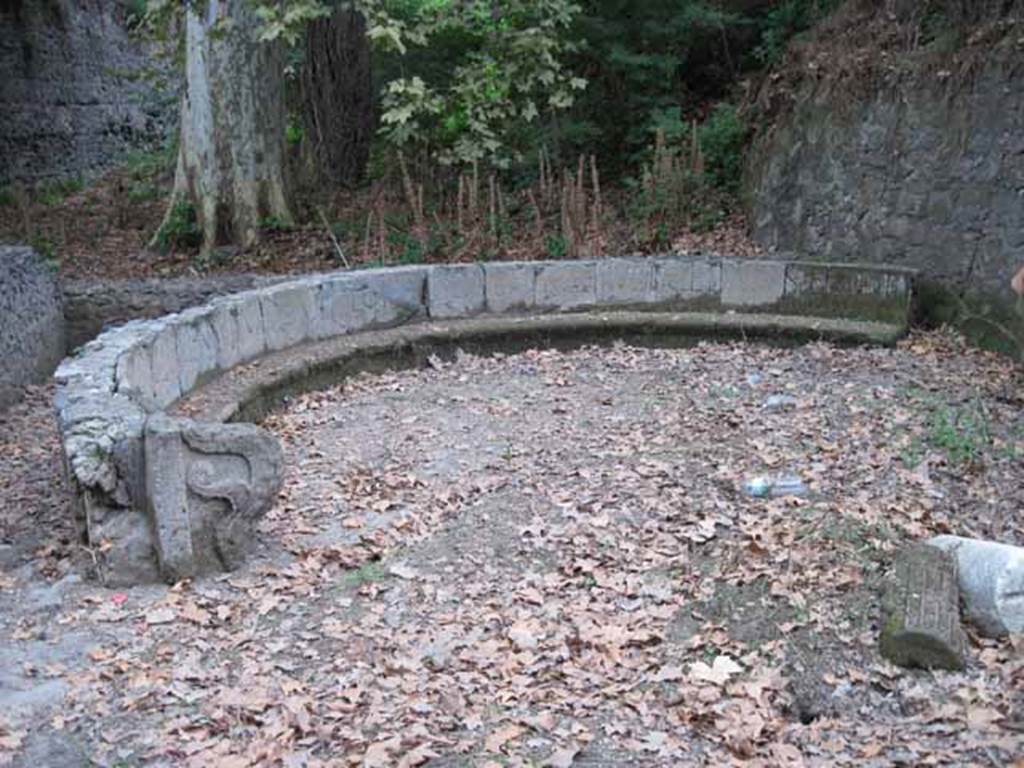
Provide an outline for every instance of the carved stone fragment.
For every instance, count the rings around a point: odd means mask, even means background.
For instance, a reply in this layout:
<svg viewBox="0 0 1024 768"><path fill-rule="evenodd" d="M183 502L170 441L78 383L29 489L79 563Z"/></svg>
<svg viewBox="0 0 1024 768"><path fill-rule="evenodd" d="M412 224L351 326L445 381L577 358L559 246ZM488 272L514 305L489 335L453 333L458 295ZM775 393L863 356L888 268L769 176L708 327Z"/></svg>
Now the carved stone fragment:
<svg viewBox="0 0 1024 768"><path fill-rule="evenodd" d="M900 666L933 669L959 670L963 668L966 640L960 621L956 559L947 553L926 545L919 545L900 552L897 557L885 601L885 619L880 640L881 654Z"/></svg>
<svg viewBox="0 0 1024 768"><path fill-rule="evenodd" d="M145 444L147 498L161 574L169 582L207 572L233 569L242 562L251 545L254 522L272 506L283 479L283 456L277 441L265 430L250 424L201 424L156 413L147 422Z"/></svg>

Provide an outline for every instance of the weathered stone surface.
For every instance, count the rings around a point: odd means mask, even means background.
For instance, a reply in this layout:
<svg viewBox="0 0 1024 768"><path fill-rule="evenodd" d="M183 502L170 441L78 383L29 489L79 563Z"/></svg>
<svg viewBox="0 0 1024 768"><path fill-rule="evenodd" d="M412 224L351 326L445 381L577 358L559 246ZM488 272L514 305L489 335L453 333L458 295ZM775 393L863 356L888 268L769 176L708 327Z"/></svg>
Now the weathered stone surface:
<svg viewBox="0 0 1024 768"><path fill-rule="evenodd" d="M786 265L781 262L730 259L721 261L721 300L724 306L764 306L776 303L783 297L785 287Z"/></svg>
<svg viewBox="0 0 1024 768"><path fill-rule="evenodd" d="M567 261L537 264L535 291L535 303L538 308L566 311L595 305L597 298L597 288L596 263L591 261Z"/></svg>
<svg viewBox="0 0 1024 768"><path fill-rule="evenodd" d="M39 383L52 373L65 353L65 338L61 297L54 272L29 248L0 246L0 361L0 410L20 399L22 390L26 385Z"/></svg>
<svg viewBox="0 0 1024 768"><path fill-rule="evenodd" d="M1014 302L1008 279L1019 268L1024 240L1024 208L1021 204L1024 175L1024 94L1016 74L1016 53L1011 45L989 51L983 66L953 92L943 80L908 73L890 88L871 89L855 94L834 86L827 75L809 77L795 96L793 109L755 140L749 176L754 237L767 247L813 255L835 262L884 263L915 267L952 288Z"/></svg>
<svg viewBox="0 0 1024 768"><path fill-rule="evenodd" d="M299 281L260 290L260 307L262 315L264 337L267 350L274 351L285 349L309 338L314 338L320 310L316 288L305 282Z"/></svg>
<svg viewBox="0 0 1024 768"><path fill-rule="evenodd" d="M698 296L719 296L722 288L722 259L710 257L697 257L692 262L692 292Z"/></svg>
<svg viewBox="0 0 1024 768"><path fill-rule="evenodd" d="M176 342L179 382L182 393L190 391L202 380L210 374L218 370L220 353L218 340L212 321L213 311L208 307L185 310L175 325L177 331Z"/></svg>
<svg viewBox="0 0 1024 768"><path fill-rule="evenodd" d="M315 275L217 299L206 306L152 320L136 321L104 333L59 366L56 400L77 515L85 524L89 541L102 553L100 569L107 582L121 584L187 575L232 566L248 547L252 519L269 504L280 475L279 451L271 439L253 426L210 426L214 436L207 445L201 425L162 425L163 412L201 383L243 362L311 342L403 325L436 316L464 317L486 310L495 314L536 310L550 321L565 318L568 328L609 327L609 317L567 314L575 310L616 310L617 321L645 329L650 310L697 300L711 306L720 302L722 259L708 256L667 258L398 268ZM753 327L780 332L851 335L891 342L901 326L883 323L813 320L780 316L707 313L700 315L664 315L659 322L675 327L722 330ZM292 382L307 370L308 359L299 356L285 367ZM225 418L234 412L228 404L209 418ZM521 331L528 318L517 318L513 331ZM351 352L359 344L339 338ZM148 417L151 439L143 438ZM622 313L627 306L644 312Z"/></svg>
<svg viewBox="0 0 1024 768"><path fill-rule="evenodd" d="M169 581L213 571L235 568L241 563L252 543L252 525L272 505L283 480L283 455L276 439L266 431L252 425L199 424L158 414L150 417L146 427L145 448L147 499L161 575Z"/></svg>
<svg viewBox="0 0 1024 768"><path fill-rule="evenodd" d="M426 315L425 299L427 272L425 268L411 267L388 270L372 270L330 276L321 281L319 293L321 326L315 338L325 338L404 323Z"/></svg>
<svg viewBox="0 0 1024 768"><path fill-rule="evenodd" d="M883 655L898 665L919 668L956 670L963 669L966 639L960 623L956 560L947 553L927 545L917 545L899 553L895 561L889 587L885 596L885 617L880 639L880 649Z"/></svg>
<svg viewBox="0 0 1024 768"><path fill-rule="evenodd" d="M654 265L655 273L655 279L654 300L659 303L670 303L688 300L694 297L693 285L694 277L693 260L686 258L657 259Z"/></svg>
<svg viewBox="0 0 1024 768"><path fill-rule="evenodd" d="M427 283L430 317L440 319L470 317L483 312L485 307L485 279L482 267L476 264L439 266L430 270Z"/></svg>
<svg viewBox="0 0 1024 768"><path fill-rule="evenodd" d="M525 311L534 307L536 291L536 269L533 264L515 263L489 263L484 265L486 306L488 313L500 314L515 311Z"/></svg>
<svg viewBox="0 0 1024 768"><path fill-rule="evenodd" d="M949 553L957 561L959 586L966 617L984 635L992 637L1024 633L1024 548L987 541L944 535L929 540L930 545Z"/></svg>
<svg viewBox="0 0 1024 768"><path fill-rule="evenodd" d="M57 2L0 2L0 109L0 186L18 180L27 181L95 175L121 158L131 147L161 147L175 125L177 102L173 88L158 88L144 74L162 66L151 46L133 37L124 24L124 4L115 0L65 1Z"/></svg>
<svg viewBox="0 0 1024 768"><path fill-rule="evenodd" d="M599 304L608 306L645 304L652 301L655 289L655 278L654 261L643 258L614 258L597 261L597 300Z"/></svg>

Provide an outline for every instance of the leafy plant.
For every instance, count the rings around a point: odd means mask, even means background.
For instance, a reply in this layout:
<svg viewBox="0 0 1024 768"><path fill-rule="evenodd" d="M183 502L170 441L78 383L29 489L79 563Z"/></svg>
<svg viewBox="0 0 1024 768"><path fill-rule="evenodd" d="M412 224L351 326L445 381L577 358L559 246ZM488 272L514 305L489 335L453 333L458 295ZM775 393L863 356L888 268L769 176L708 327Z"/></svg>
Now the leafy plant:
<svg viewBox="0 0 1024 768"><path fill-rule="evenodd" d="M152 182L136 182L131 185L127 192L127 199L133 203L139 203L159 199L162 195L160 187Z"/></svg>
<svg viewBox="0 0 1024 768"><path fill-rule="evenodd" d="M46 206L56 206L62 204L69 196L81 191L85 186L84 181L79 178L70 179L47 183L37 188L34 196L36 201Z"/></svg>
<svg viewBox="0 0 1024 768"><path fill-rule="evenodd" d="M187 201L181 200L174 204L156 236L156 244L161 252L165 253L173 249L187 249L196 248L201 244L202 234L199 228L194 206Z"/></svg>
<svg viewBox="0 0 1024 768"><path fill-rule="evenodd" d="M724 103L720 103L698 130L699 145L703 156L703 171L709 184L720 191L730 194L738 193L742 177L743 155L747 134L747 129L740 119L734 106Z"/></svg>
<svg viewBox="0 0 1024 768"><path fill-rule="evenodd" d="M545 239L545 246L547 254L551 259L561 260L566 257L568 248L565 239L560 235L548 235Z"/></svg>
<svg viewBox="0 0 1024 768"><path fill-rule="evenodd" d="M934 410L929 421L928 439L931 444L944 452L952 463L976 465L980 463L987 448L992 442L988 417L979 401L958 407L941 405Z"/></svg>
<svg viewBox="0 0 1024 768"><path fill-rule="evenodd" d="M276 216L272 215L263 217L260 221L260 225L261 229L271 232L285 232L290 231L294 228L291 222L285 221Z"/></svg>

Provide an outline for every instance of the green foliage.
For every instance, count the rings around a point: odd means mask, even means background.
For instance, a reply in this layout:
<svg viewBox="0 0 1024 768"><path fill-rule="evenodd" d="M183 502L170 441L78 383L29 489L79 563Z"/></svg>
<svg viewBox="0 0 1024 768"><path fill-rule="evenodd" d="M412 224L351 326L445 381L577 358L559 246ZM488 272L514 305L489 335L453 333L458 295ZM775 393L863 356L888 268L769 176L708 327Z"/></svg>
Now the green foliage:
<svg viewBox="0 0 1024 768"><path fill-rule="evenodd" d="M986 449L992 443L988 418L980 402L973 402L962 406L941 405L933 411L929 424L929 443L944 452L953 464L980 464Z"/></svg>
<svg viewBox="0 0 1024 768"><path fill-rule="evenodd" d="M148 11L148 5L147 0L124 0L125 21L130 30L142 27L145 22Z"/></svg>
<svg viewBox="0 0 1024 768"><path fill-rule="evenodd" d="M964 403L950 404L927 392L912 389L910 396L920 404L925 413L925 430L901 450L901 461L909 468L916 467L923 460L928 449L941 452L952 465L977 467L983 463L986 453L993 444L990 417L981 400L977 398Z"/></svg>
<svg viewBox="0 0 1024 768"><path fill-rule="evenodd" d="M138 181L151 181L169 174L172 169L177 153L177 142L170 142L165 148L149 151L136 150L130 153L126 160L126 168L132 178Z"/></svg>
<svg viewBox="0 0 1024 768"><path fill-rule="evenodd" d="M734 106L724 103L720 103L705 122L700 127L698 133L700 147L703 154L705 175L709 184L720 191L730 194L737 193L741 183L743 160L743 153L748 131L739 118Z"/></svg>
<svg viewBox="0 0 1024 768"><path fill-rule="evenodd" d="M564 238L560 235L548 235L545 239L545 246L547 254L551 259L560 260L566 258L568 247Z"/></svg>
<svg viewBox="0 0 1024 768"><path fill-rule="evenodd" d="M158 199L162 196L162 192L159 186L152 182L145 181L132 183L127 192L127 198L130 203L140 203Z"/></svg>
<svg viewBox="0 0 1024 768"><path fill-rule="evenodd" d="M9 187L3 186L5 187L0 187L0 207L11 207L17 204L17 198L13 190Z"/></svg>
<svg viewBox="0 0 1024 768"><path fill-rule="evenodd" d="M392 78L382 90L382 134L393 147L424 150L446 165L465 165L482 162L503 169L522 159L535 133L531 128L543 115L570 108L587 81L570 73L563 58L575 48L567 33L580 7L568 0L543 0L539 2L510 1L495 5L478 1L454 5L445 3L423 4L406 25L420 31L423 44L437 39L448 55L447 66L414 68L415 54L411 52L408 70L416 73Z"/></svg>
<svg viewBox="0 0 1024 768"><path fill-rule="evenodd" d="M259 223L261 229L270 232L285 232L293 230L294 226L291 222L285 221L274 215L263 217Z"/></svg>
<svg viewBox="0 0 1024 768"><path fill-rule="evenodd" d="M198 225L195 209L191 203L184 200L178 200L172 206L165 221L158 232L156 238L156 244L161 252L165 253L173 249L191 249L198 248L202 241L202 234Z"/></svg>
<svg viewBox="0 0 1024 768"><path fill-rule="evenodd" d="M305 130L301 122L298 118L293 117L289 122L286 128L285 136L287 144L291 146L297 146L303 141L305 134Z"/></svg>
<svg viewBox="0 0 1024 768"><path fill-rule="evenodd" d="M570 61L571 66L591 83L562 128L562 138L569 146L562 151L570 157L581 151L593 152L595 138L599 154L619 159L620 170L626 171L640 162L657 130L662 130L670 141L677 137L697 114L704 99L721 96L736 76L728 64L732 57L730 37L747 23L741 16L725 11L709 0L655 0L639 3L628 0L594 0L578 18L573 32L583 41L579 51Z"/></svg>
<svg viewBox="0 0 1024 768"><path fill-rule="evenodd" d="M754 56L763 65L770 65L779 60L787 44L792 37L808 29L811 25L831 12L838 4L840 0L783 0L770 8L760 25L760 42L754 50Z"/></svg>
<svg viewBox="0 0 1024 768"><path fill-rule="evenodd" d="M63 203L66 198L83 190L85 186L83 179L71 179L47 183L37 187L34 193L35 200L45 206L57 206Z"/></svg>

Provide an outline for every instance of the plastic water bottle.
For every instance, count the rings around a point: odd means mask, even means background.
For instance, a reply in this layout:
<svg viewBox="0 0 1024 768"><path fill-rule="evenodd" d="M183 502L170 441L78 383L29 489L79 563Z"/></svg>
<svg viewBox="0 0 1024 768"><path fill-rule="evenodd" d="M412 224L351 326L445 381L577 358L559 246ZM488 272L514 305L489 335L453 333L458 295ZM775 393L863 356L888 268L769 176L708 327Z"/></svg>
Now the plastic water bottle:
<svg viewBox="0 0 1024 768"><path fill-rule="evenodd" d="M799 476L791 473L774 476L756 476L744 482L744 489L747 494L756 498L777 498L789 496L795 496L799 497L806 496L808 492L807 486Z"/></svg>

